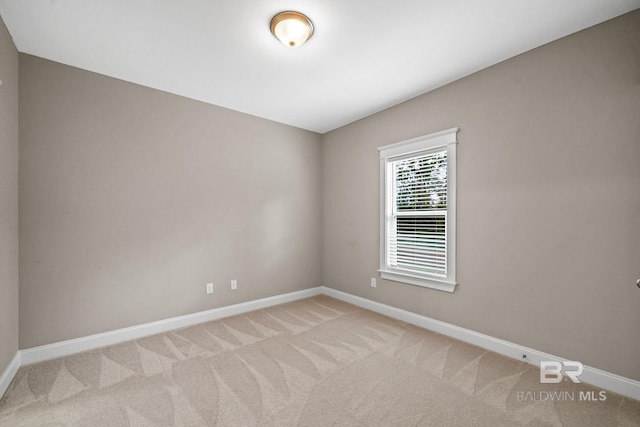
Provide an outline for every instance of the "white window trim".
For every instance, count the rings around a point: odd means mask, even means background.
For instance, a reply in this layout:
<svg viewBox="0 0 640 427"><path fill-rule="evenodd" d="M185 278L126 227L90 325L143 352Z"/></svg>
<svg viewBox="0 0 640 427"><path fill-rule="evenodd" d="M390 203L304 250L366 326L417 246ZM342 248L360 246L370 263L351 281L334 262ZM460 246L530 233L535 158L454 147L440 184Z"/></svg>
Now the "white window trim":
<svg viewBox="0 0 640 427"><path fill-rule="evenodd" d="M384 146L378 147L380 154L380 200L381 204L380 211L380 274L381 278L454 293L457 284L456 277L456 155L457 133L460 129L456 127L443 131ZM389 268L386 257L387 235L386 227L388 199L387 182L387 164L395 158L427 150L446 147L448 160L447 180L447 278L421 276Z"/></svg>

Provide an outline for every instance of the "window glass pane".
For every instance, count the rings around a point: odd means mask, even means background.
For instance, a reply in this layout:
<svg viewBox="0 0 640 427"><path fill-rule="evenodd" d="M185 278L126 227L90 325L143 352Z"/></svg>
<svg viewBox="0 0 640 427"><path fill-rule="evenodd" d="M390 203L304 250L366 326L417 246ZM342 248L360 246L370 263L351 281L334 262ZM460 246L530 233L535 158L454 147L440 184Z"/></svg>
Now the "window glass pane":
<svg viewBox="0 0 640 427"><path fill-rule="evenodd" d="M423 210L446 210L447 206L447 155L446 151L439 152L393 162L393 169L395 197L395 212Z"/></svg>

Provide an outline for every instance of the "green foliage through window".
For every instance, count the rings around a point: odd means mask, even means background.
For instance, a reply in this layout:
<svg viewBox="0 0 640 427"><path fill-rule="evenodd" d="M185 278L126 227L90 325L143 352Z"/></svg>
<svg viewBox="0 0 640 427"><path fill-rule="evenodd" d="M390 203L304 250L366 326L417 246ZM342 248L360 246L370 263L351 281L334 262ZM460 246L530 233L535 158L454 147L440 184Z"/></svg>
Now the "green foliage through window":
<svg viewBox="0 0 640 427"><path fill-rule="evenodd" d="M447 158L446 151L394 162L395 194L396 209L398 212L420 210L446 210L447 204Z"/></svg>

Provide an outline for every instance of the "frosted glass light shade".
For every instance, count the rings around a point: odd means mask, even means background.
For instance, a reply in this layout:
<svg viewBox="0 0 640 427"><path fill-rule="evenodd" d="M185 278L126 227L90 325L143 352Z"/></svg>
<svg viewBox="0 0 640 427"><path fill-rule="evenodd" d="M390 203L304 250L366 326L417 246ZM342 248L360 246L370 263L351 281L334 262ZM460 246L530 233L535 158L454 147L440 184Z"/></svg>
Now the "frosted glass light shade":
<svg viewBox="0 0 640 427"><path fill-rule="evenodd" d="M313 35L313 26L310 20L304 15L298 12L289 11L282 12L273 17L271 24L271 32L285 45L289 47L297 47L303 44Z"/></svg>

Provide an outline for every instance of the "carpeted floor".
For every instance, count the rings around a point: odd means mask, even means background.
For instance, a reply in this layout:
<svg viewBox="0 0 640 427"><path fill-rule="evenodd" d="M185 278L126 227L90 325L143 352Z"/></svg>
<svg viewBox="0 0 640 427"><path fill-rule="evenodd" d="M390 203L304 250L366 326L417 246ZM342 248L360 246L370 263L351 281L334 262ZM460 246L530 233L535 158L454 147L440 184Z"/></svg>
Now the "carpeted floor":
<svg viewBox="0 0 640 427"><path fill-rule="evenodd" d="M174 425L267 426L497 426L533 425L538 426L640 426L640 402L605 391L605 401L586 401L580 396L599 396L600 390L583 384L540 384L538 368L323 296L307 299L21 368L0 403L0 426L82 425L87 426L170 426Z"/></svg>

